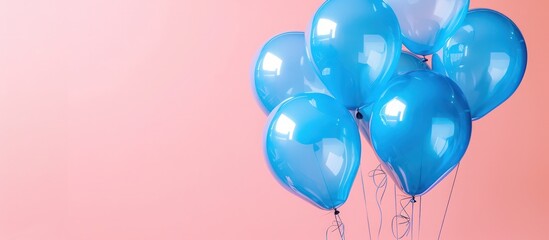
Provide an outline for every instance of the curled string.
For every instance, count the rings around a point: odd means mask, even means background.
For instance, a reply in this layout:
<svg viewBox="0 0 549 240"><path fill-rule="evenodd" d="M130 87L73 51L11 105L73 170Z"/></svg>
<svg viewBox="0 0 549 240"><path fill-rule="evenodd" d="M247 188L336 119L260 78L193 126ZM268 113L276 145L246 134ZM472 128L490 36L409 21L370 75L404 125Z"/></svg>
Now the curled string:
<svg viewBox="0 0 549 240"><path fill-rule="evenodd" d="M394 216L391 223L391 227L393 236L397 239L401 239L408 235L412 231L412 227L413 215L411 217L407 209L411 203L413 212L413 204L416 201L414 197L406 196L399 200L399 202L401 209L396 216ZM400 232L401 228L399 226L404 225L404 231Z"/></svg>
<svg viewBox="0 0 549 240"><path fill-rule="evenodd" d="M376 201L380 215L380 224L379 226L377 239L381 238L380 237L383 223L383 214L381 204L385 194L387 185L387 176L384 170L382 168L380 163L374 170L370 171L368 176L371 177L376 188L375 194L376 198Z"/></svg>
<svg viewBox="0 0 549 240"><path fill-rule="evenodd" d="M340 236L341 240L345 240L345 227L341 218L339 214L340 212L336 209L334 209L334 216L335 220L332 223L326 230L325 236L327 240L329 239L329 233L332 232L338 231Z"/></svg>

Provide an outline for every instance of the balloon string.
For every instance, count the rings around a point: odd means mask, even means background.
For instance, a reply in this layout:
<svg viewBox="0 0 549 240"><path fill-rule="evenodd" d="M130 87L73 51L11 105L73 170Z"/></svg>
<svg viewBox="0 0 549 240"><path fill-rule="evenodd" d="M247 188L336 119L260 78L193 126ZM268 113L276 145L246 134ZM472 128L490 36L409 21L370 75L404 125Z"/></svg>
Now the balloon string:
<svg viewBox="0 0 549 240"><path fill-rule="evenodd" d="M420 196L419 199L419 215L418 230L418 240L420 239L421 227L421 221L422 205L422 196Z"/></svg>
<svg viewBox="0 0 549 240"><path fill-rule="evenodd" d="M334 221L326 230L326 237L325 235L326 240L328 240L329 236L329 233L332 232L338 231L340 236L341 240L345 240L345 228L342 220L339 214L341 213L339 212L336 207L334 210Z"/></svg>
<svg viewBox="0 0 549 240"><path fill-rule="evenodd" d="M341 239L341 240L345 240L345 228L342 220L340 216L338 211L336 210L335 218L338 229Z"/></svg>
<svg viewBox="0 0 549 240"><path fill-rule="evenodd" d="M460 164L458 164L456 168L456 169L452 185L450 193L448 199L445 211L443 217L443 218L439 232L438 237L437 239L439 240L441 236L442 231L445 221L446 216L448 211L448 209L452 195L457 177L459 169Z"/></svg>
<svg viewBox="0 0 549 240"><path fill-rule="evenodd" d="M379 226L377 239L380 239L381 232L383 224L383 213L381 205L381 203L384 197L386 191L387 183L387 176L384 170L382 168L380 163L375 169L369 172L369 177L371 177L376 188L375 197L376 195L376 201L380 215L380 224ZM378 178L381 178L378 183Z"/></svg>
<svg viewBox="0 0 549 240"><path fill-rule="evenodd" d="M393 236L397 239L401 239L408 235L410 233L411 229L412 220L409 213L408 213L407 209L409 205L414 203L415 202L415 198L414 197L404 196L399 202L401 209L399 213L393 217L391 224L391 227ZM404 225L404 231L400 235L399 232L399 225ZM412 212L413 210L413 204L412 206ZM413 216L413 211L412 214Z"/></svg>
<svg viewBox="0 0 549 240"><path fill-rule="evenodd" d="M410 224L411 234L411 240L415 239L414 238L414 217L415 209L414 211L415 201L416 201L414 197L413 196L411 201L412 205L412 211Z"/></svg>
<svg viewBox="0 0 549 240"><path fill-rule="evenodd" d="M394 204L395 216L397 216L397 197L396 184L394 184ZM398 240L398 225L397 223L396 230L396 236L394 233L393 231L393 236ZM393 227L393 222L392 225Z"/></svg>
<svg viewBox="0 0 549 240"><path fill-rule="evenodd" d="M360 172L361 183L362 185L362 190L364 202L365 207L366 211L366 216L368 229L369 239L372 240L370 225L369 215L368 210L366 194L364 182L362 170Z"/></svg>

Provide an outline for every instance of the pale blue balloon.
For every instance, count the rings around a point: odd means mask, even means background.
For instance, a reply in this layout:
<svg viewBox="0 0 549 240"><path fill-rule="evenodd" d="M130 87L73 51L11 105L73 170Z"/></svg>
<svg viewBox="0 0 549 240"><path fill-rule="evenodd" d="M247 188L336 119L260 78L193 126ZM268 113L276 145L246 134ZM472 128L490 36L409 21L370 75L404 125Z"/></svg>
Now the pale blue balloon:
<svg viewBox="0 0 549 240"><path fill-rule="evenodd" d="M460 161L468 146L471 134L472 122L469 108L465 97L457 85L450 79L434 72L423 70L419 70L405 74L394 79L385 91L380 99L374 104L370 121L371 141L375 152L388 173L402 190L411 196L422 195L431 189L447 175Z"/></svg>
<svg viewBox="0 0 549 240"><path fill-rule="evenodd" d="M473 120L480 119L505 101L515 92L522 80L527 66L527 47L523 36L518 28L509 18L498 12L487 9L477 9L469 12L462 27L458 31L433 58L433 69L438 72L447 75L458 84L466 96L471 108Z"/></svg>
<svg viewBox="0 0 549 240"><path fill-rule="evenodd" d="M280 103L290 97L307 92L315 92L329 94L326 88L316 75L312 62L308 59L305 48L305 40L303 32L287 32L276 36L269 40L262 48L255 62L253 69L253 85L258 101L267 114Z"/></svg>
<svg viewBox="0 0 549 240"><path fill-rule="evenodd" d="M404 44L411 52L421 55L430 55L440 49L444 44L457 30L461 25L467 13L469 5L469 0L384 0L394 11L398 18L403 37Z"/></svg>
<svg viewBox="0 0 549 240"><path fill-rule="evenodd" d="M380 91L379 87L391 78L396 67L401 51L401 37L397 18L391 8L380 0L331 0L326 2L318 9L306 34L307 48L311 58L316 67L317 73L332 95L349 109L355 110L375 100L376 91Z"/></svg>
<svg viewBox="0 0 549 240"><path fill-rule="evenodd" d="M273 174L286 189L318 207L327 210L339 207L346 201L359 167L361 146L358 128L352 116L346 108L330 96L316 93L306 93L289 99L282 103L271 112L266 129L265 148L269 166Z"/></svg>

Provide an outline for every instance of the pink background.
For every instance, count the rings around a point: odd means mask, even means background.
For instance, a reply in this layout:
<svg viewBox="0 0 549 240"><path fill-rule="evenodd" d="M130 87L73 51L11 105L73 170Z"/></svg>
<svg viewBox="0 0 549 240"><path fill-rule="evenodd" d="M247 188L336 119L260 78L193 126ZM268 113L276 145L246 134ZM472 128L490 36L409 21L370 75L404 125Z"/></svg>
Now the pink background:
<svg viewBox="0 0 549 240"><path fill-rule="evenodd" d="M256 103L250 86L249 69L253 56L265 40L282 31L303 30L312 14L322 1L300 1L290 0L268 1L171 0L141 1L3 0L0 4L0 240L177 239L321 239L333 216L316 208L286 192L269 173L262 154L262 129L266 118ZM472 7L488 7L501 11L513 19L523 31L529 48L529 66L522 85L511 99L485 118L475 123L472 142L462 164L443 233L443 239L544 239L547 225L549 186L547 153L549 128L547 65L547 8L537 1L501 1L473 0ZM424 198L421 236L425 239L433 239L438 230L451 181L446 181ZM356 184L347 203L341 208L349 239L367 239L367 229L360 185ZM363 159L365 174L378 163L372 152L365 144ZM373 200L371 180L366 179L370 218L379 219ZM394 214L392 210L393 193L390 185L385 202L385 217ZM389 220L385 219L382 239L390 239L387 229Z"/></svg>

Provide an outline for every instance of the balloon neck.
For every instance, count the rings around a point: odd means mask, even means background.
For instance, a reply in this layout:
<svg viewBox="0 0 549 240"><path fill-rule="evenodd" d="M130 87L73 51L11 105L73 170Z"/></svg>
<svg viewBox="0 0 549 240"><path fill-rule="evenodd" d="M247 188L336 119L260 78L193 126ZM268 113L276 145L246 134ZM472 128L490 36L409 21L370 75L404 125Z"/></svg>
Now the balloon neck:
<svg viewBox="0 0 549 240"><path fill-rule="evenodd" d="M411 200L410 201L412 204L417 202L415 198L415 196L412 196Z"/></svg>
<svg viewBox="0 0 549 240"><path fill-rule="evenodd" d="M336 209L338 208L334 208L334 215L337 215L335 216L339 215L340 211L338 210Z"/></svg>
<svg viewBox="0 0 549 240"><path fill-rule="evenodd" d="M425 55L423 55L423 59L421 60L425 63L426 62L428 62L428 60Z"/></svg>

